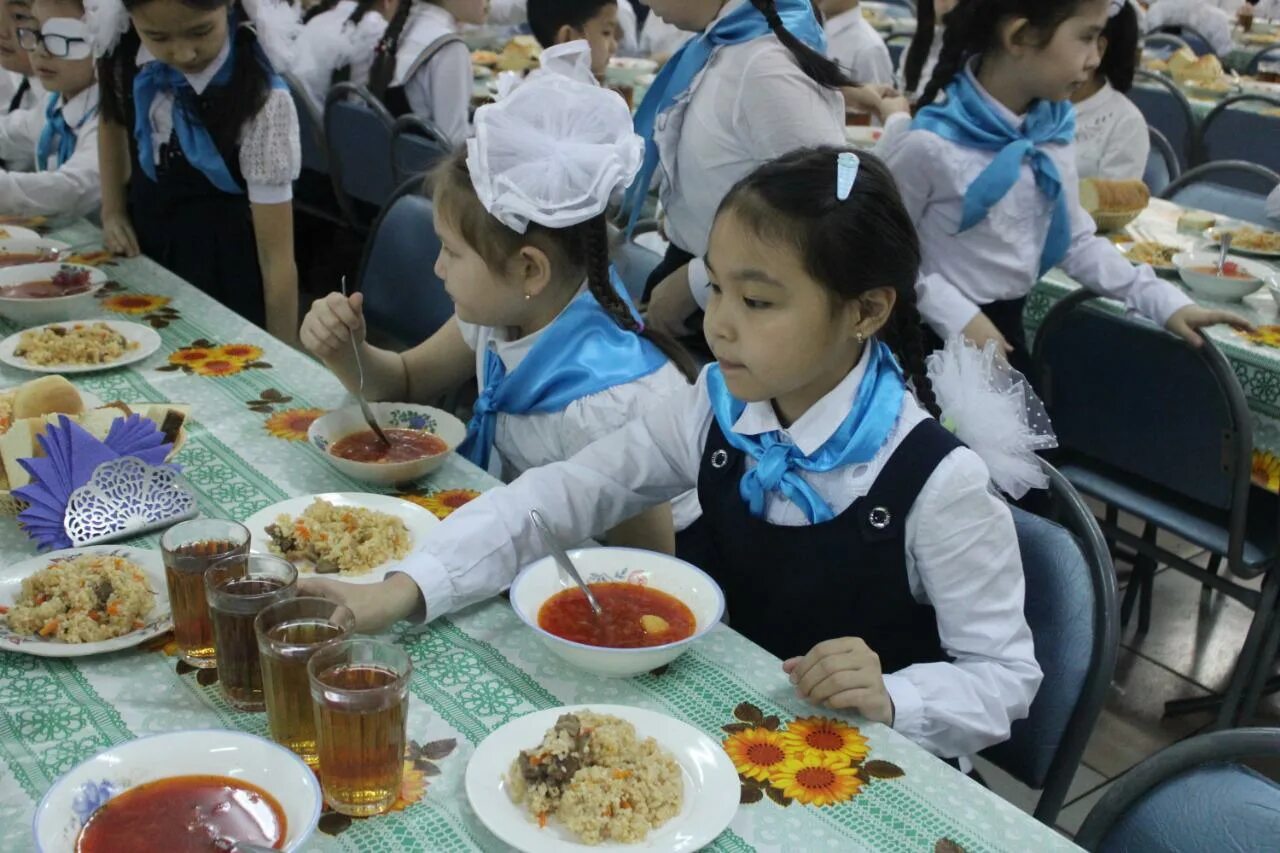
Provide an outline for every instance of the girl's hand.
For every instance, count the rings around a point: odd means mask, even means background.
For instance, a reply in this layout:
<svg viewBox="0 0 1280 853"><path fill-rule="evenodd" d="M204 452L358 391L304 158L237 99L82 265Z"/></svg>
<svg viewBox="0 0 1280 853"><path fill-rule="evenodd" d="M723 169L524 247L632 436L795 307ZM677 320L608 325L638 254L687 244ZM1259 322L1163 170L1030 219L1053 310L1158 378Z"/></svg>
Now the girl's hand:
<svg viewBox="0 0 1280 853"><path fill-rule="evenodd" d="M690 330L686 324L687 319L698 310L698 306L691 293L688 275L688 265L675 271L655 287L651 294L646 310L646 323L649 327L673 337L681 337L689 334Z"/></svg>
<svg viewBox="0 0 1280 853"><path fill-rule="evenodd" d="M135 257L141 254L135 231L127 214L117 214L103 216L103 243L105 248L114 254L129 257Z"/></svg>
<svg viewBox="0 0 1280 853"><path fill-rule="evenodd" d="M846 112L878 114L884 95L881 87L871 86L845 86L840 88L841 93L844 97Z"/></svg>
<svg viewBox="0 0 1280 853"><path fill-rule="evenodd" d="M860 638L847 637L820 642L803 658L791 658L783 663L783 670L788 674L800 697L836 710L852 710L871 720L892 726L894 718L894 706L884 684L879 658Z"/></svg>
<svg viewBox="0 0 1280 853"><path fill-rule="evenodd" d="M895 95L886 97L881 100L879 108L879 115L882 124L885 124L892 115L900 113L910 114L910 101L904 96L896 93Z"/></svg>
<svg viewBox="0 0 1280 853"><path fill-rule="evenodd" d="M315 301L303 321L299 334L300 340L304 347L326 363L351 354L351 340L355 340L358 346L365 341L365 325L362 312L363 296L360 292L347 297L335 292Z"/></svg>
<svg viewBox="0 0 1280 853"><path fill-rule="evenodd" d="M997 327L983 312L979 311L962 330L962 334L980 350L984 349L988 341L995 341L997 345L997 354L1006 357L1013 351L1013 347L1009 344Z"/></svg>
<svg viewBox="0 0 1280 853"><path fill-rule="evenodd" d="M354 584L313 576L300 579L298 585L300 595L321 597L345 606L354 613L356 633L378 634L396 622L408 618L421 604L421 594L415 582L407 574L397 573L380 582L369 584Z"/></svg>
<svg viewBox="0 0 1280 853"><path fill-rule="evenodd" d="M1213 325L1227 324L1241 331L1253 332L1254 328L1250 322L1231 312L1206 308L1196 305L1188 305L1175 312L1166 323L1166 329L1198 348L1203 344L1203 338L1197 330Z"/></svg>

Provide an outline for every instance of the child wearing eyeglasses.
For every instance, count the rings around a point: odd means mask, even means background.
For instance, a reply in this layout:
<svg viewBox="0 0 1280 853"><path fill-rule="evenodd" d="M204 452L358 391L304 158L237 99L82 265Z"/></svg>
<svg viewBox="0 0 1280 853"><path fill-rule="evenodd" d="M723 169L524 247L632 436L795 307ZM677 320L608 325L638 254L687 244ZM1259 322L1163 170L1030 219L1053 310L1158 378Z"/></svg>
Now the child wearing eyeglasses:
<svg viewBox="0 0 1280 853"><path fill-rule="evenodd" d="M16 30L18 45L28 53L33 73L49 95L44 104L0 117L0 159L7 161L35 157L35 172L0 171L0 204L6 213L21 215L83 216L98 208L101 199L97 150L98 98L89 27L84 18L85 10L80 0L35 0L32 6L34 22L26 22Z"/></svg>
<svg viewBox="0 0 1280 853"><path fill-rule="evenodd" d="M0 117L5 115L34 106L44 93L38 82L33 77L29 55L18 45L16 29L20 26L34 24L30 0L0 0Z"/></svg>

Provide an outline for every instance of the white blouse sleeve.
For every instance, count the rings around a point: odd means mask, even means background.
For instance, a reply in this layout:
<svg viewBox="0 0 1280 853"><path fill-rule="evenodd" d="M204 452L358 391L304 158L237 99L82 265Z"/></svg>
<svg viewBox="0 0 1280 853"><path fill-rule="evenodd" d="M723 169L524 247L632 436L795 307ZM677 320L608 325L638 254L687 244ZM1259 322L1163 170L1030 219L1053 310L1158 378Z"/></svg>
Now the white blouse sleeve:
<svg viewBox="0 0 1280 853"><path fill-rule="evenodd" d="M843 97L839 92L825 89L807 77L789 54L773 50L762 50L744 67L743 80L733 112L735 129L751 147L754 162L763 163L800 148L824 145L845 146Z"/></svg>
<svg viewBox="0 0 1280 853"><path fill-rule="evenodd" d="M61 167L53 171L21 172L0 171L0 204L6 212L26 216L32 215L81 217L98 209L101 197L101 185L98 157L98 120L92 119L80 129L74 154ZM43 109L39 111L40 121L36 127L34 137L28 137L32 151L43 127ZM23 137L16 133L11 140L17 144Z"/></svg>
<svg viewBox="0 0 1280 853"><path fill-rule="evenodd" d="M1009 508L989 491L987 468L973 452L961 448L944 459L926 483L907 519L908 558L914 597L934 607L940 641L951 661L911 665L883 677L895 709L894 729L938 755L949 757L969 755L1008 738L1013 721L1026 716L1042 678L1024 608L1025 584L1016 532Z"/></svg>
<svg viewBox="0 0 1280 853"><path fill-rule="evenodd" d="M0 117L0 160L27 163L34 163L34 152L45 123L45 109L43 105L13 111Z"/></svg>
<svg viewBox="0 0 1280 853"><path fill-rule="evenodd" d="M470 132L469 108L474 81L469 51L464 43L456 42L444 46L429 60L423 64L405 85L406 97L414 113L429 118L451 144L458 145L465 141Z"/></svg>
<svg viewBox="0 0 1280 853"><path fill-rule="evenodd" d="M272 89L262 109L247 124L241 138L240 165L246 183L249 200L252 204L276 204L292 200L292 184L301 172L300 128L294 103L287 89Z"/></svg>
<svg viewBox="0 0 1280 853"><path fill-rule="evenodd" d="M610 529L645 509L670 501L696 485L701 450L712 416L705 386L705 370L697 384L678 389L664 404L650 407L644 417L596 442L568 460L531 469L507 486L491 490L451 515L447 522L434 528L420 551L411 555L399 567L418 584L426 603L428 620L497 594L510 585L518 568L547 554L529 519L529 509L538 508L562 541L583 541L596 532Z"/></svg>

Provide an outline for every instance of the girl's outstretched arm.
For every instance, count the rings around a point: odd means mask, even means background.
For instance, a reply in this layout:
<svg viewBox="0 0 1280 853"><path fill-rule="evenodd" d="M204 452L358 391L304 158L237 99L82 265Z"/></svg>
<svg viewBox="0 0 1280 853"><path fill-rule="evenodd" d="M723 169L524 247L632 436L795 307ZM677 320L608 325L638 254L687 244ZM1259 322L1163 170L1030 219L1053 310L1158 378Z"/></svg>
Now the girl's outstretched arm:
<svg viewBox="0 0 1280 853"><path fill-rule="evenodd" d="M272 204L251 204L251 210L258 257L263 279L267 331L277 338L296 347L298 341L298 280L294 254L292 201Z"/></svg>
<svg viewBox="0 0 1280 853"><path fill-rule="evenodd" d="M104 245L109 251L129 257L137 256L140 252L138 241L127 212L127 188L131 175L131 163L127 129L104 116L100 119L98 134L98 150L102 196L101 213L104 236Z"/></svg>

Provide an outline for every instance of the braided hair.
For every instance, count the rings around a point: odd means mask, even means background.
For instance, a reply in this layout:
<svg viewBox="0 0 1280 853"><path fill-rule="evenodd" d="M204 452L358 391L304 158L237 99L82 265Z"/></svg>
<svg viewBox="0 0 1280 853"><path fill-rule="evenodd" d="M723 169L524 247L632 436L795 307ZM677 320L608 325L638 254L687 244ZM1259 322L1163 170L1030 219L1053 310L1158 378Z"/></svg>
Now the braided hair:
<svg viewBox="0 0 1280 853"><path fill-rule="evenodd" d="M1140 48L1140 36L1137 12L1130 2L1126 2L1117 13L1109 19L1101 35L1106 42L1106 48L1098 70L1117 92L1126 93L1132 86L1137 66Z"/></svg>
<svg viewBox="0 0 1280 853"><path fill-rule="evenodd" d="M790 52L803 72L812 80L825 88L836 89L841 87L859 85L843 72L837 63L811 48L786 28L777 8L776 0L750 0L751 4L763 15L773 34Z"/></svg>
<svg viewBox="0 0 1280 853"><path fill-rule="evenodd" d="M415 0L400 0L395 13L390 21L384 34L375 49L375 57L371 67L368 87L370 92L381 102L394 76L400 39L407 23L410 12Z"/></svg>
<svg viewBox="0 0 1280 853"><path fill-rule="evenodd" d="M919 240L889 170L880 160L867 152L857 152L860 164L853 190L846 201L836 198L837 157L849 149L825 146L798 150L763 165L739 182L722 201L717 217L731 210L741 223L765 240L793 246L810 277L824 286L837 304L854 300L872 288L891 287L897 296L894 308L880 334L898 360L919 402L937 418L939 411L925 365L924 340L915 289L921 258Z"/></svg>
<svg viewBox="0 0 1280 853"><path fill-rule="evenodd" d="M1011 18L1022 18L1028 21L1031 31L1037 34L1041 45L1047 44L1059 26L1074 15L1082 0L962 0L959 4L944 17L945 30L943 44L933 75L919 98L919 107L927 106L959 75L970 58L990 52L998 46L1000 24Z"/></svg>
<svg viewBox="0 0 1280 853"><path fill-rule="evenodd" d="M534 246L547 255L558 276L577 285L585 276L590 292L620 328L642 335L656 345L691 383L697 377L698 366L690 354L670 337L638 324L626 304L614 289L611 281L607 217L602 214L578 225L556 229L530 222L524 234L513 231L485 210L474 190L467 164L467 150L463 146L441 162L427 177L423 193L433 195L437 216L443 216L492 270L501 270L524 246Z"/></svg>
<svg viewBox="0 0 1280 853"><path fill-rule="evenodd" d="M304 24L309 22L318 16L334 9L343 0L322 0L322 2L315 5L305 12L302 19ZM368 12L372 10L376 0L358 0L356 7L347 20L353 24L358 24Z"/></svg>
<svg viewBox="0 0 1280 853"><path fill-rule="evenodd" d="M903 66L903 78L904 88L907 93L912 93L918 90L921 76L935 37L936 20L933 0L918 0L916 7L917 25L906 54Z"/></svg>

